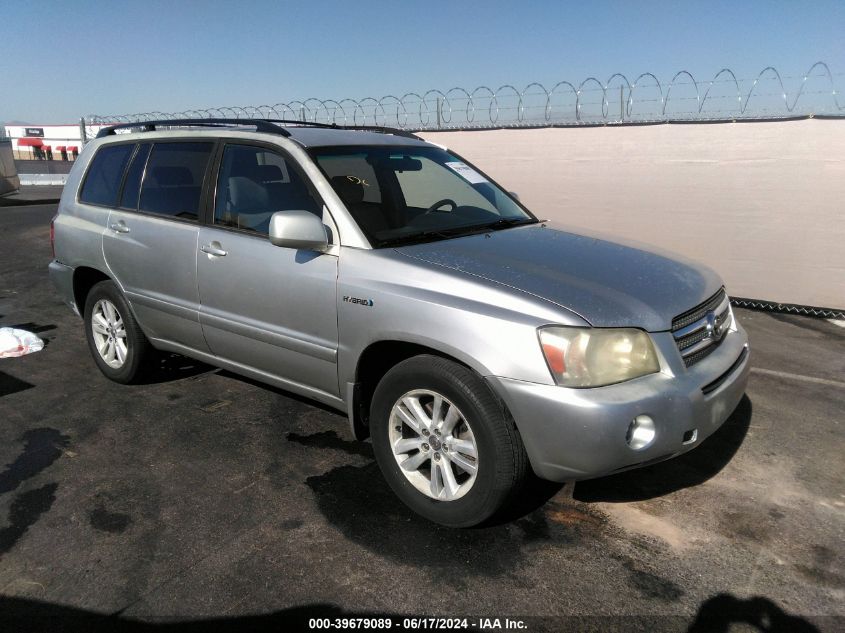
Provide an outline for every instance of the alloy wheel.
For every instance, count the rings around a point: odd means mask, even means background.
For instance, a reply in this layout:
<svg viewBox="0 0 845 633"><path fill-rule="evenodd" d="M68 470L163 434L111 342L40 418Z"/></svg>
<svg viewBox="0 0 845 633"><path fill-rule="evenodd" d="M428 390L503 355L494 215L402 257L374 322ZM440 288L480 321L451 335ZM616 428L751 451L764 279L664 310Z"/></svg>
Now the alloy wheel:
<svg viewBox="0 0 845 633"><path fill-rule="evenodd" d="M127 337L126 331L122 317L113 303L107 299L101 299L94 305L91 315L91 326L95 345L100 356L107 365L114 369L119 369L125 364L128 352Z"/></svg>
<svg viewBox="0 0 845 633"><path fill-rule="evenodd" d="M429 390L413 390L400 397L391 409L389 431L390 444L395 459L406 479L419 491L431 498L442 501L454 501L467 494L475 482L478 470L478 449L475 437L466 419L456 405L439 393Z"/></svg>

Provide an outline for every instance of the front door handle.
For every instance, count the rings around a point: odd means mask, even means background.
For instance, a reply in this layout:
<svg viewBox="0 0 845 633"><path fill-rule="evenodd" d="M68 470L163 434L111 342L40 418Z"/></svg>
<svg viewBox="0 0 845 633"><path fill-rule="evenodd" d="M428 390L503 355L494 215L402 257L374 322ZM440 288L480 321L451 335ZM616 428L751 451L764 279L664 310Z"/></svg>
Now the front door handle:
<svg viewBox="0 0 845 633"><path fill-rule="evenodd" d="M227 255L227 251L219 248L219 244L215 243L210 244L206 244L201 247L202 252L215 256L222 257Z"/></svg>
<svg viewBox="0 0 845 633"><path fill-rule="evenodd" d="M121 220L121 221L114 223L110 223L110 229L117 233L126 233L130 232L130 228Z"/></svg>

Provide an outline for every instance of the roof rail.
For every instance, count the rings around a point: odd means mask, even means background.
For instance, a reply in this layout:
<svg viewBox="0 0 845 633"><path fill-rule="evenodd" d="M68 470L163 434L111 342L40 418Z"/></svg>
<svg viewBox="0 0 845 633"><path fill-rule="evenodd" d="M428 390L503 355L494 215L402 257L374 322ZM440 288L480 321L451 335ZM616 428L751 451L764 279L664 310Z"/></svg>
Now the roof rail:
<svg viewBox="0 0 845 633"><path fill-rule="evenodd" d="M236 125L254 126L256 131L277 134L284 136L290 136L289 132L283 128L265 119L208 118L199 119L175 119L143 121L113 125L101 129L98 133L96 138L114 135L116 130L123 129L140 128L144 131L155 131L158 126L189 127L216 127Z"/></svg>
<svg viewBox="0 0 845 633"><path fill-rule="evenodd" d="M277 119L262 119L269 122L279 124L286 124L294 126L304 126L321 128L326 129L370 131L377 132L412 138L419 140L423 140L418 136L409 131L398 128L383 126L351 125L339 125L335 123L331 124L297 120Z"/></svg>
<svg viewBox="0 0 845 633"><path fill-rule="evenodd" d="M339 126L343 129L367 131L379 132L387 134L391 134L423 141L424 139L410 131L399 128L380 126L353 125L349 126Z"/></svg>
<svg viewBox="0 0 845 633"><path fill-rule="evenodd" d="M97 139L115 134L116 130L125 129L139 128L143 131L155 131L157 127L216 127L236 125L247 126L254 126L256 131L277 134L287 137L292 136L285 126L294 126L313 127L325 129L370 131L422 140L418 135L406 130L383 126L351 125L340 125L297 120L255 118L251 119L235 118L200 118L196 119L171 119L133 122L134 123L123 123L102 128L97 135Z"/></svg>
<svg viewBox="0 0 845 633"><path fill-rule="evenodd" d="M267 118L261 120L276 124L282 124L294 126L304 126L331 129L339 129L343 127L336 124L321 123L314 121L295 120L285 119L275 119Z"/></svg>

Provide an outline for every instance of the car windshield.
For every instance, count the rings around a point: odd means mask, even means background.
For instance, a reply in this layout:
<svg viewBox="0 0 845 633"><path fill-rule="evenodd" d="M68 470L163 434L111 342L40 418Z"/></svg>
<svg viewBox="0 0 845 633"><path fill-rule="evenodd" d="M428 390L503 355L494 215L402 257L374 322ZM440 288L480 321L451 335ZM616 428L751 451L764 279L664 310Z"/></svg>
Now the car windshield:
<svg viewBox="0 0 845 633"><path fill-rule="evenodd" d="M535 218L493 182L456 156L436 147L352 147L313 148L311 154L355 220L376 248L442 239L536 222Z"/></svg>

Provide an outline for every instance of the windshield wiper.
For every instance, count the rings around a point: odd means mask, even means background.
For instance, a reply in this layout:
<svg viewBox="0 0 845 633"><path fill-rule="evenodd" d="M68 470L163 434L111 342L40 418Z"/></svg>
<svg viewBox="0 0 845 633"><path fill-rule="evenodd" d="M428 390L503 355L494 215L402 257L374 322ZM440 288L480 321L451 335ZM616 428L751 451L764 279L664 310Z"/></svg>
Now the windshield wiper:
<svg viewBox="0 0 845 633"><path fill-rule="evenodd" d="M393 246L408 243L429 240L433 238L448 238L469 235L486 232L492 230L500 230L523 224L532 224L538 221L532 218L502 218L491 223L467 225L446 228L438 230L431 230L404 236L380 240L380 246Z"/></svg>
<svg viewBox="0 0 845 633"><path fill-rule="evenodd" d="M404 245L411 243L427 241L433 238L442 238L455 237L455 235L447 233L443 231L423 231L425 232L416 233L408 235L383 239L379 240L379 247Z"/></svg>
<svg viewBox="0 0 845 633"><path fill-rule="evenodd" d="M537 220L530 218L502 218L490 224L483 225L485 229L499 230L519 225L536 223Z"/></svg>
<svg viewBox="0 0 845 633"><path fill-rule="evenodd" d="M444 237L453 237L461 235L468 235L486 232L492 230L500 230L518 225L533 223L537 221L531 218L502 218L491 223L489 222L485 223L446 228L438 231L430 231L426 233L434 235L440 235Z"/></svg>

